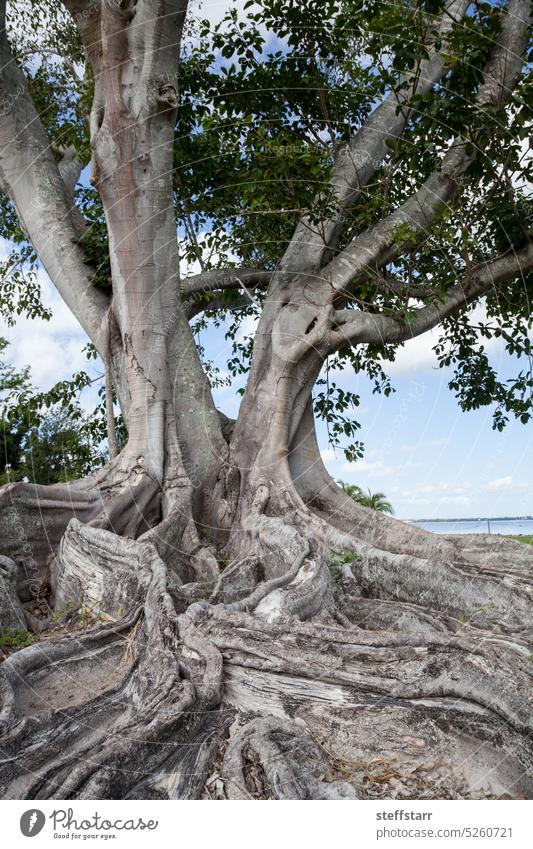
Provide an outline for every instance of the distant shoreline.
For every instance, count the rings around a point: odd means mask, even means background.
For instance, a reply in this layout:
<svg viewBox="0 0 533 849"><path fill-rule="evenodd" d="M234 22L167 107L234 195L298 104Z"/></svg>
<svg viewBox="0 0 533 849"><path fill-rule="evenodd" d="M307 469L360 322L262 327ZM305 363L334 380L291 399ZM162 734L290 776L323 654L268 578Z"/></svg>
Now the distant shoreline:
<svg viewBox="0 0 533 849"><path fill-rule="evenodd" d="M428 519L409 519L404 521L414 524L423 523L447 523L470 522L495 522L518 521L533 521L533 516L527 515L528 516L500 517L474 517L470 518Z"/></svg>

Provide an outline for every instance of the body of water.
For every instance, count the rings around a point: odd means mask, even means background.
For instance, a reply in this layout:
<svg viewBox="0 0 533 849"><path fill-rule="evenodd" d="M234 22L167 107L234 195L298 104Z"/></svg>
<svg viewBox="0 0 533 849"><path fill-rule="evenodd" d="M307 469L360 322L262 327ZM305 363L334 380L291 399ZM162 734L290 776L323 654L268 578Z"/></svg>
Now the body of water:
<svg viewBox="0 0 533 849"><path fill-rule="evenodd" d="M472 520L438 521L409 522L409 523L438 534L488 534L488 522L490 522L490 533L508 535L533 535L533 519L477 519Z"/></svg>

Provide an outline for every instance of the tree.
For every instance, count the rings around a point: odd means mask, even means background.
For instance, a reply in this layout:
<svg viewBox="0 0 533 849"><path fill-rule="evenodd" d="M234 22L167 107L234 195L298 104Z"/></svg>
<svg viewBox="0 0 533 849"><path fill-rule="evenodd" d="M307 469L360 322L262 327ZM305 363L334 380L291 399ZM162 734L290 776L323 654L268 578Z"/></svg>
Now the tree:
<svg viewBox="0 0 533 849"><path fill-rule="evenodd" d="M353 484L349 484L339 481L345 493L358 503L363 506L381 513L386 513L394 516L394 509L384 493L378 492L372 493L369 488L365 494L359 486Z"/></svg>
<svg viewBox="0 0 533 849"><path fill-rule="evenodd" d="M31 797L201 797L218 756L224 795L323 798L383 794L383 773L395 775L395 794L405 797L531 795L528 634L531 630L531 550L520 543L491 537L439 537L360 507L328 476L318 449L314 418L325 418L334 444L358 431L350 412L359 402L334 376L346 364L372 377L376 391L391 392L385 368L399 345L438 326L443 335L436 349L442 365L454 365L453 388L463 409L491 403L499 429L512 414L527 423L531 417L530 323L533 253L527 216L531 161L524 153L532 75L527 55L530 5L524 0L498 4L402 0L394 4L353 0L272 0L230 13L221 26L188 21L202 48L184 32L187 0L67 0L62 4L12 4L0 46L0 178L4 196L2 225L13 246L5 309L40 312L32 276L38 258L105 363L111 462L73 484L44 487L16 483L3 490L2 535L5 554L51 590L56 611L68 604L91 604L105 620L82 634L28 647L1 666L7 699L0 771L3 794ZM215 408L209 379L218 379L197 338L206 323L223 322L234 349L229 374L247 376L238 418L231 422ZM493 335L528 364L510 381L497 375L483 345ZM23 680L47 708L21 723L34 709L17 694ZM122 451L114 436L113 392L128 432ZM236 328L250 315L258 318L252 345ZM197 260L201 273L180 279L180 260ZM61 689L45 683L68 669ZM353 459L363 448L353 440L344 448ZM90 183L78 180L90 160Z"/></svg>
<svg viewBox="0 0 533 849"><path fill-rule="evenodd" d="M0 461L1 465L0 482L4 484L10 481L19 479L23 476L20 470L23 440L27 429L24 422L19 419L7 421L4 414L2 420L2 429L0 433ZM0 337L0 398L3 399L10 393L19 391L23 388L28 386L29 380L29 369L19 372L11 365L5 361L4 356L8 343L6 339Z"/></svg>
<svg viewBox="0 0 533 849"><path fill-rule="evenodd" d="M363 490L358 485L354 484L349 484L342 481L337 481L347 495L357 502L361 504L361 500L364 496Z"/></svg>
<svg viewBox="0 0 533 849"><path fill-rule="evenodd" d="M32 427L25 436L19 471L22 476L32 482L42 484L54 484L83 477L101 464L98 452L81 430L82 423L67 413L57 410L48 411L41 425Z"/></svg>
<svg viewBox="0 0 533 849"><path fill-rule="evenodd" d="M0 479L2 484L23 480L40 484L53 484L82 477L106 462L106 452L101 448L105 432L102 410L97 408L91 417L84 413L74 396L91 381L87 374L80 373L71 381L63 381L46 392L38 392L32 384L30 367L18 371L4 359L9 342L0 337L0 401L2 412L2 431L0 435L0 448L2 460Z"/></svg>
<svg viewBox="0 0 533 849"><path fill-rule="evenodd" d="M372 493L369 489L367 494L363 494L360 504L378 512L385 513L392 515L394 514L394 509L384 493L378 492Z"/></svg>

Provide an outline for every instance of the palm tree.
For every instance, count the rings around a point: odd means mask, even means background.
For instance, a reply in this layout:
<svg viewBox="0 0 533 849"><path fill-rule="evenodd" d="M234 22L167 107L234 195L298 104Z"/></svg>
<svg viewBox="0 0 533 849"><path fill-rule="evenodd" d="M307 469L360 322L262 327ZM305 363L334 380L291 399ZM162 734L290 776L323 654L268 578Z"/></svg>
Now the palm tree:
<svg viewBox="0 0 533 849"><path fill-rule="evenodd" d="M379 492L373 493L369 489L367 494L363 494L362 499L358 502L363 505L378 512L394 515L394 509L384 493Z"/></svg>
<svg viewBox="0 0 533 849"><path fill-rule="evenodd" d="M366 493L358 486L354 484L349 484L339 480L339 483L347 494L355 501L363 506L381 513L385 513L390 515L394 515L394 509L384 493L379 492L373 493L370 490Z"/></svg>
<svg viewBox="0 0 533 849"><path fill-rule="evenodd" d="M338 483L343 489L351 498L359 503L361 498L365 497L363 492L361 488L355 484L349 484L339 479Z"/></svg>

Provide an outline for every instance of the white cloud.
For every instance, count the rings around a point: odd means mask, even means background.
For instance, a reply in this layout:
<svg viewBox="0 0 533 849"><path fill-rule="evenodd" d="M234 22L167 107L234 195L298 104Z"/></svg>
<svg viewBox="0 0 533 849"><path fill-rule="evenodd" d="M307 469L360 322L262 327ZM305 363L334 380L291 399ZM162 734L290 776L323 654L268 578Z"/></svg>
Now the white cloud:
<svg viewBox="0 0 533 849"><path fill-rule="evenodd" d="M88 361L83 350L89 340L79 323L57 292L44 269L40 268L37 273L41 291L41 301L52 314L51 320L31 319L21 316L12 328L0 319L0 335L8 340L9 344L6 354L7 359L18 371L28 365L31 367L31 381L37 389L47 391L58 381L71 378L74 373L82 370L87 372L93 377L102 374L101 361ZM98 383L82 392L81 403L84 408L91 410L96 406ZM6 259L10 252L10 245L4 240L0 240L0 261Z"/></svg>
<svg viewBox="0 0 533 849"><path fill-rule="evenodd" d="M384 364L385 371L391 375L399 375L411 373L415 371L425 371L438 368L438 362L433 349L440 335L436 329L406 342L404 346L398 350L394 362Z"/></svg>
<svg viewBox="0 0 533 849"><path fill-rule="evenodd" d="M450 436L444 437L427 440L423 443L424 446L433 448L436 447L442 447L448 445L450 441Z"/></svg>
<svg viewBox="0 0 533 849"><path fill-rule="evenodd" d="M89 340L78 322L56 292L44 271L39 271L43 303L52 311L53 318L49 321L20 317L11 328L0 320L0 334L9 340L8 359L19 369L29 364L32 370L32 380L40 389L46 389L59 380L70 377L75 371L89 368L89 364L82 350Z"/></svg>
<svg viewBox="0 0 533 849"><path fill-rule="evenodd" d="M384 370L391 375L400 375L440 368L433 348L441 335L439 328L435 328L430 331L405 343L398 351L394 363L384 363ZM478 324L482 322L488 322L485 306L481 302L470 315L471 324ZM494 353L503 349L504 342L500 339L493 338L482 340L487 352Z"/></svg>
<svg viewBox="0 0 533 849"><path fill-rule="evenodd" d="M88 369L89 364L85 355L82 351L81 340L61 338L50 332L35 331L27 336L20 336L13 341L10 348L11 359L20 367L26 364L31 364L31 370L32 382L41 388L48 388L60 379L71 377L74 372Z"/></svg>
<svg viewBox="0 0 533 849"><path fill-rule="evenodd" d="M248 315L250 316L245 316L239 326L237 334L237 341L241 343L245 341L247 337L254 336L256 331L259 319L258 316Z"/></svg>
<svg viewBox="0 0 533 849"><path fill-rule="evenodd" d="M504 477L498 478L491 481L485 486L485 490L489 492L493 492L498 491L503 489L507 489L512 486L513 480L512 476L510 475Z"/></svg>
<svg viewBox="0 0 533 849"><path fill-rule="evenodd" d="M404 343L403 347L398 347L394 362L383 361L383 370L391 376L427 372L433 370L439 370L438 360L433 349L441 335L441 330L437 327ZM470 320L472 324L489 323L484 303L480 303L470 314ZM483 340L483 344L487 352L494 354L503 350L504 344L502 339L493 338ZM353 375L352 364L347 364L342 369L334 371L345 376Z"/></svg>
<svg viewBox="0 0 533 849"><path fill-rule="evenodd" d="M379 477L380 478L388 477L393 478L401 477L407 474L411 470L419 467L421 463L407 462L400 464L387 464L381 461L370 462L372 461L361 460L356 463L345 463L341 468L341 473L351 473L351 475L357 477L362 473L368 479Z"/></svg>
<svg viewBox="0 0 533 849"><path fill-rule="evenodd" d="M473 500L470 496L462 495L450 495L446 496L443 496L435 500L437 504L448 505L467 506L472 504Z"/></svg>

